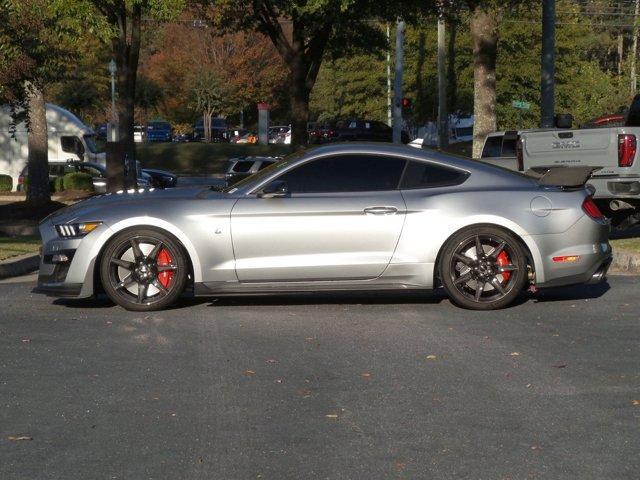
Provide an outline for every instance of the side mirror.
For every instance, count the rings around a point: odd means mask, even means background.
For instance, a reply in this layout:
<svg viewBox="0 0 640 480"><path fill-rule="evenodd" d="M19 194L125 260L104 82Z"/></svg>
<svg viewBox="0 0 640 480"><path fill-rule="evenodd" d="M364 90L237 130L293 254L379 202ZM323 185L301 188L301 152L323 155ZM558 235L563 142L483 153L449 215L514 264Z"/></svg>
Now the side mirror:
<svg viewBox="0 0 640 480"><path fill-rule="evenodd" d="M268 184L256 195L260 198L279 198L286 197L289 193L287 185L285 181L281 180L274 180Z"/></svg>

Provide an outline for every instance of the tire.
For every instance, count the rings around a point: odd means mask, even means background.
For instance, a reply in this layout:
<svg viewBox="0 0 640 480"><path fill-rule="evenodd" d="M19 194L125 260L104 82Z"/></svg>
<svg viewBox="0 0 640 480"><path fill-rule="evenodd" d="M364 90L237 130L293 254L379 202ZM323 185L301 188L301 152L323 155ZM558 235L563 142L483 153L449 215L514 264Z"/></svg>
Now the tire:
<svg viewBox="0 0 640 480"><path fill-rule="evenodd" d="M136 311L146 311L161 310L173 304L183 292L187 281L188 269L187 256L179 242L169 235L158 230L141 228L123 231L110 240L102 256L100 264L100 274L103 287L110 299L127 310Z"/></svg>
<svg viewBox="0 0 640 480"><path fill-rule="evenodd" d="M462 230L449 239L444 247L439 264L440 279L447 294L454 303L464 308L476 310L492 310L506 307L516 299L525 286L528 276L526 254L519 240L512 234L499 228L490 226L479 226Z"/></svg>

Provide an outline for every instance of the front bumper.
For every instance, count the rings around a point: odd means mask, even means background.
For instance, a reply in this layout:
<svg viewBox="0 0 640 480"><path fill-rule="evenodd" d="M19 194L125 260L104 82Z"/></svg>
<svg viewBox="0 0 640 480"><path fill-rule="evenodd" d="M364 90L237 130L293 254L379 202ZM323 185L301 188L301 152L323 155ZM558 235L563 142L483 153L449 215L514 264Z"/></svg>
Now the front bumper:
<svg viewBox="0 0 640 480"><path fill-rule="evenodd" d="M64 297L85 298L94 295L94 268L101 247L112 232L109 227L103 224L84 237L67 239L59 237L51 221L45 221L39 226L43 245L41 253L37 288L33 292L56 297ZM54 255L65 255L69 261L54 261Z"/></svg>

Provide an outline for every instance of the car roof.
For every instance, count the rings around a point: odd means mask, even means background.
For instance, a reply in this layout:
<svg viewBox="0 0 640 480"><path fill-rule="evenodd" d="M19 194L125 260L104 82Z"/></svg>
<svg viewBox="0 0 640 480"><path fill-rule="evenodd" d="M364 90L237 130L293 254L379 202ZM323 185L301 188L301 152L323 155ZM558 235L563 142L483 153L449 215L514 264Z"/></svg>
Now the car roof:
<svg viewBox="0 0 640 480"><path fill-rule="evenodd" d="M305 151L295 160L296 164L311 158L344 154L381 155L399 156L409 160L426 161L444 166L460 169L471 173L474 178L473 184L487 186L495 186L508 184L513 186L518 185L525 187L534 185L535 181L516 172L473 159L439 152L434 150L418 149L407 146L381 142L347 142L343 143L336 143L309 148ZM249 191L252 187L248 185L245 191Z"/></svg>

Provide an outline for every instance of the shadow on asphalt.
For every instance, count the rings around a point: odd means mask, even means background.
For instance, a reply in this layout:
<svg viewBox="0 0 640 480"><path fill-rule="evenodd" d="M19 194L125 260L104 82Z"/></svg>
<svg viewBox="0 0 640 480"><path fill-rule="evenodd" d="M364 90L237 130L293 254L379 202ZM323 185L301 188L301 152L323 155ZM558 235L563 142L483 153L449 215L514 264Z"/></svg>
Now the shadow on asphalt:
<svg viewBox="0 0 640 480"><path fill-rule="evenodd" d="M541 289L537 294L533 296L533 302L538 303L559 301L576 300L593 299L601 297L611 288L608 282L606 281L601 283L590 285L580 285L565 287L561 287L546 289Z"/></svg>
<svg viewBox="0 0 640 480"><path fill-rule="evenodd" d="M421 304L425 305L438 304L447 298L442 289L430 292L416 291L401 292L342 292L332 293L328 292L296 294L224 296L216 297L183 297L174 305L166 310L176 310L204 304L211 307L242 306L278 306L301 305L350 304ZM530 301L537 303L591 299L600 298L611 288L607 282L594 285L581 285L548 289L541 289L537 294L525 294L518 297L511 306L516 306L524 304ZM104 294L95 298L79 299L56 299L53 303L60 306L78 309L111 308L115 306Z"/></svg>

